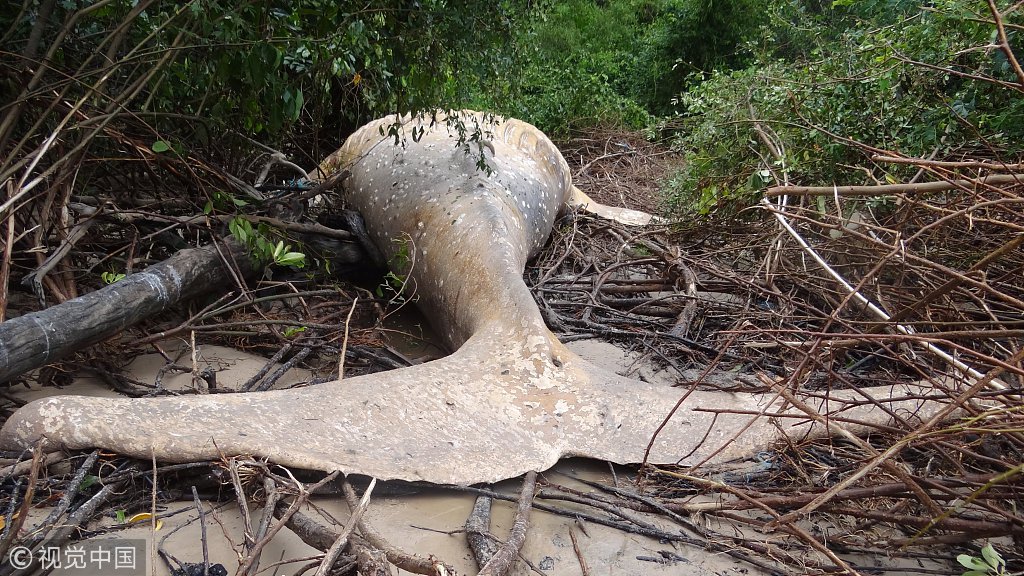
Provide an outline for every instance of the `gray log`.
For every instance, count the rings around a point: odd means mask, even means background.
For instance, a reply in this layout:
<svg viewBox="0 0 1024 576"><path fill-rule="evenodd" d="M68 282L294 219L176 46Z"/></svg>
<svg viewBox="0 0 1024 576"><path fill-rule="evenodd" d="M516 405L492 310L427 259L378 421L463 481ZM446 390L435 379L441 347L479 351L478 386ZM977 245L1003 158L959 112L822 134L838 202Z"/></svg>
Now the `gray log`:
<svg viewBox="0 0 1024 576"><path fill-rule="evenodd" d="M223 258L233 261L243 276L251 276L257 269L240 245L232 241L195 249L182 250L170 258L103 288L38 312L10 319L0 324L0 384L28 371L56 361L85 347L113 336L132 325L164 310L179 302L213 290L224 290L234 284L233 276Z"/></svg>

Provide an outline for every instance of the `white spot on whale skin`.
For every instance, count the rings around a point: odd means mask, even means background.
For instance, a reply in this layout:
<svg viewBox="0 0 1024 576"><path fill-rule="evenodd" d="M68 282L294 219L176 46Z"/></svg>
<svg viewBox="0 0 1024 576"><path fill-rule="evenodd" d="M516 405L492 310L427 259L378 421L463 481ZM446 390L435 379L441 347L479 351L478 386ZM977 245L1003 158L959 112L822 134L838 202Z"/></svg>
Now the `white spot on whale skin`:
<svg viewBox="0 0 1024 576"><path fill-rule="evenodd" d="M569 411L569 407L567 403L564 399L560 399L556 401L555 406L553 412L556 416L561 416Z"/></svg>

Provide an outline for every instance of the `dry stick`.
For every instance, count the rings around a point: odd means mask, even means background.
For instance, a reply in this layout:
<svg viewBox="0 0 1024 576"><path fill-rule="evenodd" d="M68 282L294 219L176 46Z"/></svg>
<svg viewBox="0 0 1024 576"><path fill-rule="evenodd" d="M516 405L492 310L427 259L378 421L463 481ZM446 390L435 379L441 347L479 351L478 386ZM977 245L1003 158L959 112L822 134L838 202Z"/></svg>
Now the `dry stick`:
<svg viewBox="0 0 1024 576"><path fill-rule="evenodd" d="M537 497L543 499L559 500L581 504L593 507L607 512L635 525L648 530L658 530L658 527L651 523L636 517L624 511L622 506L595 498L577 495L570 493L567 488L548 485L564 494L554 494L543 489L538 492Z"/></svg>
<svg viewBox="0 0 1024 576"><path fill-rule="evenodd" d="M29 472L33 464L33 460L25 460L5 467L0 470L0 478L7 479L23 475ZM43 458L43 466L47 467L51 464L60 460L65 456L61 451L47 452Z"/></svg>
<svg viewBox="0 0 1024 576"><path fill-rule="evenodd" d="M577 559L580 565L583 576L590 576L590 572L587 564L580 549L574 529L570 526L569 533Z"/></svg>
<svg viewBox="0 0 1024 576"><path fill-rule="evenodd" d="M477 576L503 576L508 573L516 557L524 544L529 522L530 513L534 499L537 474L533 470L525 475L517 509L514 516L513 526L508 539L480 571Z"/></svg>
<svg viewBox="0 0 1024 576"><path fill-rule="evenodd" d="M53 534L42 543L41 548L45 549L54 548L62 548L70 540L72 535L85 523L93 517L99 507L107 502L110 497L120 493L125 483L123 480L105 485L94 495L69 516L66 522L62 523ZM9 563L0 567L0 574L18 574L24 576L38 573L38 566L34 565L22 570L14 570Z"/></svg>
<svg viewBox="0 0 1024 576"><path fill-rule="evenodd" d="M358 301L358 295L353 300L353 301L345 321L343 340L338 363L338 380L342 380L344 375L344 365L349 336L350 322Z"/></svg>
<svg viewBox="0 0 1024 576"><path fill-rule="evenodd" d="M582 478L571 476L577 481L606 492L609 492L619 497L635 501L647 506L664 514L673 520L682 527L693 532L700 537L706 537L707 533L703 528L681 516L654 498L613 486L609 486Z"/></svg>
<svg viewBox="0 0 1024 576"><path fill-rule="evenodd" d="M202 551L203 555L202 576L209 576L209 570L210 566L205 511L194 484L191 488L194 502L198 512L200 523Z"/></svg>
<svg viewBox="0 0 1024 576"><path fill-rule="evenodd" d="M859 447L873 458L878 458L879 452L867 442L841 425L827 419L812 407L799 399L790 391L783 386L778 386L779 393L798 409L804 412L811 419L837 432ZM942 511L930 496L911 478L908 473L887 459L877 461L885 468L903 481L908 488L915 493L933 514L940 515ZM784 516L777 518L774 522L778 523L794 521L798 515L813 512L815 508L808 504L799 510L791 512ZM840 491L828 490L813 501L819 502L819 506L826 501L824 497L830 493L836 494ZM852 476L855 480L863 477L868 471L857 470Z"/></svg>
<svg viewBox="0 0 1024 576"><path fill-rule="evenodd" d="M920 309L958 288L964 281L965 276L953 276L952 278L914 303L892 315L890 321L896 322L905 318L915 311ZM1024 234L1020 234L986 255L970 267L965 274L984 269L991 263L1005 255L1016 250L1024 241ZM987 330L985 333L990 337L999 337ZM936 333L929 331L929 336L934 338ZM880 323L879 327L885 325Z"/></svg>
<svg viewBox="0 0 1024 576"><path fill-rule="evenodd" d="M477 496L472 510L465 523L466 540L472 552L478 568L483 568L499 549L495 541L487 536L490 532L490 515L492 499L488 496L482 494Z"/></svg>
<svg viewBox="0 0 1024 576"><path fill-rule="evenodd" d="M264 365L260 370L246 381L238 390L245 392L252 391L254 387L258 385L265 375L272 369L274 364L278 363L292 348L293 344L289 342L280 348Z"/></svg>
<svg viewBox="0 0 1024 576"><path fill-rule="evenodd" d="M700 540L678 533L669 532L658 529L652 530L641 526L628 524L610 519L605 516L598 516L583 512L566 510L538 502L534 502L531 506L539 510L578 521L584 521L632 534L640 535L660 540L683 543L699 548L705 548L710 547L716 551L724 553L740 561L756 566L772 576L781 576L779 570L768 562L748 555L731 546L721 545L714 541ZM514 497L475 487L446 486L449 489L486 495L494 499L509 501L517 501ZM676 477L683 477L678 474L665 471L658 471ZM757 507L761 506L754 501L750 500ZM765 510L770 513L770 509Z"/></svg>
<svg viewBox="0 0 1024 576"><path fill-rule="evenodd" d="M861 466L855 473L839 482L821 494L801 509L787 514L786 517L795 518L819 507L838 493L845 489L882 463L901 451L913 441L923 436L930 429L946 419L964 403L991 383L989 382L1005 370L1001 367L996 367L989 372L956 398L945 408L941 410L913 431L896 442L870 461ZM1008 364L1014 364L1024 360L1024 347L1009 360Z"/></svg>
<svg viewBox="0 0 1024 576"><path fill-rule="evenodd" d="M346 526L331 546L326 552L322 561L314 576L327 576L327 575L347 544L350 536L362 517L369 503L371 494L376 484L376 478L371 478L370 483L356 507L352 509L351 515Z"/></svg>
<svg viewBox="0 0 1024 576"><path fill-rule="evenodd" d="M1009 44L1004 25L1002 20L1002 16L993 0L988 0L988 4L993 17L996 28L999 41L999 46L1006 56L1008 61L1011 65L1017 77L1019 84L1024 88L1024 72L1013 51Z"/></svg>
<svg viewBox="0 0 1024 576"><path fill-rule="evenodd" d="M962 179L911 184L900 184L845 186L776 186L768 188L765 193L766 197L794 196L869 196L890 195L908 193L922 193L944 191L961 188L970 189L979 185L987 185L994 186L999 185L1024 183L1024 175L1011 174L1009 175L991 175L976 179Z"/></svg>
<svg viewBox="0 0 1024 576"><path fill-rule="evenodd" d="M688 502L666 502L662 504L666 509L683 513L710 512L722 510L747 510L762 505L767 506L774 510L795 508L811 502L821 492L814 492L809 494L777 495L762 493L755 494L757 505L749 501L739 500L694 503ZM835 501L859 501L871 498L901 498L911 491L906 484L901 482L893 482L886 484L846 489L836 494L827 505L831 508L835 506ZM929 478L929 485L941 487L951 492L952 488L969 486L974 483L986 483L997 477L995 473L957 478ZM962 499L962 496L951 493L947 499ZM665 471L655 470L660 473Z"/></svg>
<svg viewBox="0 0 1024 576"><path fill-rule="evenodd" d="M264 489L267 496L263 511L263 515L258 528L252 539L253 542L260 540L265 537L271 521L274 517L274 512L281 496L272 478L266 477L264 480ZM257 572L259 557L249 570L248 575L252 576Z"/></svg>
<svg viewBox="0 0 1024 576"><path fill-rule="evenodd" d="M696 484L708 486L718 491L724 491L751 503L757 508L766 512L775 518L772 523L778 525L782 519L777 512L741 491L727 484L686 474L660 470L659 472L666 475L690 481ZM802 540L812 548L826 557L847 574L855 576L859 576L858 572L826 546L799 526L789 522L783 528Z"/></svg>
<svg viewBox="0 0 1024 576"><path fill-rule="evenodd" d="M228 468L234 490L236 494L236 501L238 504L243 524L243 537L245 550L250 552L256 540L252 531L252 522L247 499L238 470L238 461L233 456L230 460Z"/></svg>
<svg viewBox="0 0 1024 576"><path fill-rule="evenodd" d="M438 574L441 566L448 571L452 571L440 561L407 553L393 546L385 539L363 519L359 519L358 527L363 537L372 547L383 551L387 557L388 561L403 570L419 574L432 575ZM342 483L343 492L350 507L354 509L358 506L356 494L350 483L346 482Z"/></svg>
<svg viewBox="0 0 1024 576"><path fill-rule="evenodd" d="M0 261L0 322L5 320L8 300L8 287L14 240L15 218L13 210L6 219L6 237L4 243L4 247L2 261ZM13 180L8 180L7 185L8 196L13 196L14 192L13 184Z"/></svg>
<svg viewBox="0 0 1024 576"><path fill-rule="evenodd" d="M73 499L79 494L86 475L93 467L98 459L100 451L95 449L85 459L71 479L60 500L43 522L31 529L29 537L21 543L24 547L33 548L40 542L53 527L61 516L68 510ZM44 457L44 467L46 462Z"/></svg>
<svg viewBox="0 0 1024 576"><path fill-rule="evenodd" d="M314 484L308 489L304 489L300 483L297 483L300 492L284 514L282 514L280 521L271 528L266 536L255 544L250 555L236 573L236 575L242 575L247 574L261 551L286 524L288 520L310 497L315 491L324 485L334 480L339 475L339 471L334 471L318 482Z"/></svg>
<svg viewBox="0 0 1024 576"><path fill-rule="evenodd" d="M1024 163L1008 163L984 161L939 161L920 158L903 157L883 155L873 155L870 160L877 162L918 166L924 166L951 169L978 169L1000 171L1012 171L1024 169Z"/></svg>
<svg viewBox="0 0 1024 576"><path fill-rule="evenodd" d="M786 218L784 210L773 205L766 199L762 199L761 203L774 215L783 227L797 242L804 251L809 255L852 296L872 313L883 321L887 322L891 320L891 316L872 302L847 281L826 262L793 227ZM970 378L976 381L984 378L984 375L946 352L937 346L925 341L918 341L927 350L953 366ZM896 323L893 328L906 335L916 334L913 329L902 324ZM1007 388L1006 384L1000 381L993 380L989 384L993 389L1002 390Z"/></svg>
<svg viewBox="0 0 1024 576"><path fill-rule="evenodd" d="M24 498L17 513L11 518L6 518L9 522L5 527L6 535L0 543L0 553L6 554L13 542L17 539L19 531L26 520L31 507L36 485L41 467L43 453L42 448L43 443L41 439L36 445L32 454L31 466ZM12 496L12 503L17 499Z"/></svg>
<svg viewBox="0 0 1024 576"><path fill-rule="evenodd" d="M309 346L305 346L299 350L296 354L256 386L252 390L256 392L261 392L269 390L281 377L297 364L302 361L313 352L313 348Z"/></svg>

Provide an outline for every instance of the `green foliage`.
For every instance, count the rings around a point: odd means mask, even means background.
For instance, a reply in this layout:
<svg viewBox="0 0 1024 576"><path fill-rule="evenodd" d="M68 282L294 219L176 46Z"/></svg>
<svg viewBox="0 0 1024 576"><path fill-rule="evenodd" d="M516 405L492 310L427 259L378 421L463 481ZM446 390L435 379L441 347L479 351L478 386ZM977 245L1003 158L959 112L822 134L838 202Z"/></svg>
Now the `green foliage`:
<svg viewBox="0 0 1024 576"><path fill-rule="evenodd" d="M670 202L677 212L706 214L716 209L736 210L748 206L766 186L784 181L811 184L857 184L866 179L862 166L871 165L866 150L832 135L911 156L954 156L959 151L973 152L982 142L996 151L1019 152L1024 142L1024 102L1019 93L999 85L997 81L1013 79L1001 53L991 48L992 26L984 22L985 3L964 0L948 0L904 17L902 3L894 3L893 11L879 14L879 22L854 23L841 30L834 39L817 23L828 18L791 12L786 15L806 19L791 26L812 29L809 53L792 61L770 52L759 54L758 62L742 70L716 73L679 97L680 116L672 121L677 146L685 152L686 164L670 183ZM893 182L909 179L913 167L873 166L875 180ZM757 124L779 144L784 157L774 159L755 130ZM993 77L995 83L957 74Z"/></svg>
<svg viewBox="0 0 1024 576"><path fill-rule="evenodd" d="M957 556L958 563L969 570L962 573L962 576L1002 576L1006 574L1006 562L991 544L986 544L981 550L981 557L964 554Z"/></svg>
<svg viewBox="0 0 1024 576"><path fill-rule="evenodd" d="M105 285L109 285L117 282L125 278L126 274L122 273L108 272L101 273L101 278Z"/></svg>
<svg viewBox="0 0 1024 576"><path fill-rule="evenodd" d="M289 266L300 268L305 266L305 254L291 250L291 246L279 240L275 243L271 237L273 231L262 222L256 229L246 218L239 216L229 221L229 231L235 239L246 247L251 257L261 265L271 264L281 266Z"/></svg>
<svg viewBox="0 0 1024 576"><path fill-rule="evenodd" d="M156 113L155 127L162 132L175 133L182 117L206 118L215 130L229 129L276 140L295 123L356 122L400 110L455 106L500 69L518 7L514 2L471 2L467 0L418 0L414 2L309 0L242 3L219 0L195 0L182 4L151 1L116 0L106 3L58 2L48 16L36 10L7 11L0 16L0 33L8 31L5 49L17 54L31 44L32 28L40 24L42 47L54 43L54 67L80 79L80 88L96 87L100 99L124 89L136 90L134 113ZM152 151L163 152L172 149L166 140L157 140ZM61 32L62 21L73 25Z"/></svg>
<svg viewBox="0 0 1024 576"><path fill-rule="evenodd" d="M653 115L672 111L674 97L693 81L715 69L736 67L750 59L746 44L767 20L760 3L753 0L625 0L614 2L596 2L592 0L543 1L535 8L531 26L524 26L518 37L518 77L503 93L478 98L482 105L528 120L550 134L565 134L571 127L603 124L641 128L651 123Z"/></svg>
<svg viewBox="0 0 1024 576"><path fill-rule="evenodd" d="M396 251L389 261L388 266L391 270L386 273L383 282L376 287L375 293L378 298L388 297L391 303L404 303L406 299L405 291L408 281L408 274L415 264L410 251L411 238L407 237L391 240L396 246ZM394 270L398 270L397 274Z"/></svg>

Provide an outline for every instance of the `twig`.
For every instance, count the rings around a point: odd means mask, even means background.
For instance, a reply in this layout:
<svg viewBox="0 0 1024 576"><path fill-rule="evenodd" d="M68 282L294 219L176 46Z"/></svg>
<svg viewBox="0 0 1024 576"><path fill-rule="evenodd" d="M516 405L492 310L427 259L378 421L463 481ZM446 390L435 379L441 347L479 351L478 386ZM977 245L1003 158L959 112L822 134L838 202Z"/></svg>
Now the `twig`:
<svg viewBox="0 0 1024 576"><path fill-rule="evenodd" d="M793 227L786 218L784 209L774 206L766 199L762 199L761 204L767 207L787 232L795 239L802 249L845 289L854 299L867 308L870 312L883 321L891 321L891 316L871 301L849 283L813 249L810 245ZM974 381L982 379L984 375L930 342L921 342L922 346L956 368ZM915 333L913 329L897 322L894 327L897 331L910 336ZM991 379L990 386L995 389L1000 390L1006 389L1007 385L999 380Z"/></svg>
<svg viewBox="0 0 1024 576"><path fill-rule="evenodd" d="M590 576L589 568L579 546L574 529L570 527L569 533L573 546L574 551L580 565L583 576Z"/></svg>
<svg viewBox="0 0 1024 576"><path fill-rule="evenodd" d="M940 161L920 158L880 155L875 155L871 157L872 161L878 162L909 165L916 166L925 166L950 169L975 169L999 171L1015 171L1024 169L1024 163L1006 163L990 161Z"/></svg>
<svg viewBox="0 0 1024 576"><path fill-rule="evenodd" d="M991 175L975 179L962 179L911 184L895 184L852 186L777 186L768 188L765 193L766 197L795 196L876 196L915 193L919 194L957 189L973 189L979 186L994 186L1024 183L1024 175L1016 174L1009 175Z"/></svg>
<svg viewBox="0 0 1024 576"><path fill-rule="evenodd" d="M287 520L302 506L317 489L337 478L339 472L335 471L325 477L307 489L302 487L301 483L297 483L300 492L290 506L282 515L280 521L271 528L266 536L255 544L252 551L242 564L236 573L239 576L247 574L250 568L254 563L260 552L286 524Z"/></svg>
<svg viewBox="0 0 1024 576"><path fill-rule="evenodd" d="M357 524L361 534L372 547L384 552L388 561L403 570L419 574L434 575L439 572L439 567L451 572L451 568L442 562L433 558L424 558L420 556L404 552L391 544L383 537L364 519L359 519ZM343 492L350 507L354 510L358 505L356 494L350 483L346 481L342 483Z"/></svg>
<svg viewBox="0 0 1024 576"><path fill-rule="evenodd" d="M1003 22L1001 13L993 0L988 0L988 4L997 30L997 34L999 41L999 46L1016 74L1019 84L1024 88L1024 72L1014 53L1009 43Z"/></svg>
<svg viewBox="0 0 1024 576"><path fill-rule="evenodd" d="M342 380L344 376L344 364L348 345L350 324L352 316L358 302L358 295L353 300L344 324L344 331L343 340L338 362L338 380Z"/></svg>
<svg viewBox="0 0 1024 576"><path fill-rule="evenodd" d="M346 526L325 554L324 558L314 576L326 576L336 561L347 544L350 536L362 517L369 504L371 494L376 485L376 478L372 478L367 488L356 507L352 511L348 522Z"/></svg>
<svg viewBox="0 0 1024 576"><path fill-rule="evenodd" d="M269 477L264 477L264 490L267 495L265 504L263 510L263 515L256 533L252 537L251 542L259 541L265 537L271 521L274 517L274 512L281 495L277 489L273 479ZM257 563L254 563L248 574L250 576L256 574L258 567Z"/></svg>
<svg viewBox="0 0 1024 576"><path fill-rule="evenodd" d="M529 524L529 517L535 493L537 473L532 471L525 475L521 492L511 531L508 539L481 569L478 576L503 576L508 573L525 540L526 534Z"/></svg>
<svg viewBox="0 0 1024 576"><path fill-rule="evenodd" d="M194 484L191 488L194 501L199 516L201 535L201 541L203 558L202 569L202 576L209 576L209 570L210 566L205 511Z"/></svg>
<svg viewBox="0 0 1024 576"><path fill-rule="evenodd" d="M4 537L0 544L0 554L7 554L12 544L18 537L20 529L27 519L29 511L32 506L32 502L41 467L43 453L42 448L44 441L40 440L36 445L32 453L31 466L23 499L17 513L5 515ZM11 498L12 507L17 498L15 493Z"/></svg>

